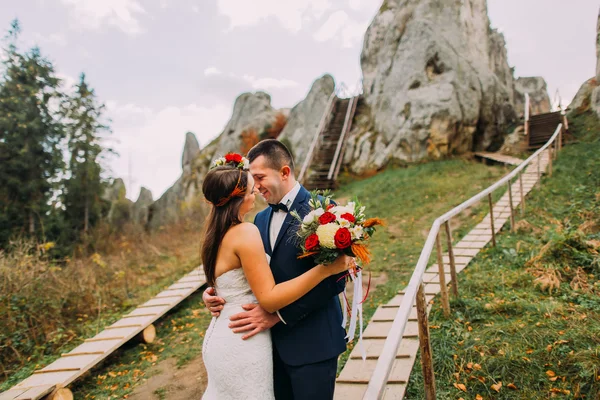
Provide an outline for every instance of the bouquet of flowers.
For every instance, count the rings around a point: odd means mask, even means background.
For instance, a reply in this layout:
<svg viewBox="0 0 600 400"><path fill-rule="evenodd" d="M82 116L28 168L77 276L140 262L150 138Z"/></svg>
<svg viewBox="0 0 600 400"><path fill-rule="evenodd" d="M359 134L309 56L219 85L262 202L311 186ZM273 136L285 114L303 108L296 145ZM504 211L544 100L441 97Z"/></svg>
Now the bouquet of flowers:
<svg viewBox="0 0 600 400"><path fill-rule="evenodd" d="M309 203L311 210L303 219L295 210L291 212L292 216L299 221L300 226L298 230L301 252L298 258L313 257L317 264L329 264L342 254L352 257L358 260L345 276L354 283L354 290L351 307L344 292L341 296L343 305L343 328L348 322L348 312L350 312L350 323L346 337L352 340L354 336L358 317L360 323L359 336L359 344L365 360L366 354L362 345L362 305L363 301L362 268L370 262L371 254L367 246L367 242L375 231L376 226L384 224L380 218L365 218L365 207L356 200L345 205L337 205L332 202L330 192L312 191Z"/></svg>

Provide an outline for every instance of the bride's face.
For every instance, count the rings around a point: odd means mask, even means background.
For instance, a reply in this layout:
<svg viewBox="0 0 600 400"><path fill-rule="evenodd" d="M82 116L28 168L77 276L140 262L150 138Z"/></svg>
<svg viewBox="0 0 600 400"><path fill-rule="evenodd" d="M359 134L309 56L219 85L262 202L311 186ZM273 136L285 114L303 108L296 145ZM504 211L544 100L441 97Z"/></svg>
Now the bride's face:
<svg viewBox="0 0 600 400"><path fill-rule="evenodd" d="M255 187L255 182L251 174L248 172L248 182L247 191L242 204L240 208L240 215L243 220L243 216L254 208L256 193L257 195L257 191Z"/></svg>

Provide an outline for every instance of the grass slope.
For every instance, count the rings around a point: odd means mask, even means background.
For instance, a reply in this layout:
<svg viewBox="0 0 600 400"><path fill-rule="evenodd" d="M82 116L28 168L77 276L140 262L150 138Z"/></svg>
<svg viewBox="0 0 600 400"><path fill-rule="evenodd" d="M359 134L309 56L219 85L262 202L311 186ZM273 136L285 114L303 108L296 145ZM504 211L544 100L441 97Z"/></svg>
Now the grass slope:
<svg viewBox="0 0 600 400"><path fill-rule="evenodd" d="M445 319L438 303L434 306L430 318L438 399L523 399L574 398L600 399L600 211L600 125L593 115L583 114L570 121L577 142L565 147L556 162L553 177L544 177L541 189L532 192L526 203L526 220L519 223L520 229L515 235L504 229L496 248L487 248L457 277L461 299L453 302L451 318ZM408 399L424 399L420 363L416 363L412 374L407 394Z"/></svg>

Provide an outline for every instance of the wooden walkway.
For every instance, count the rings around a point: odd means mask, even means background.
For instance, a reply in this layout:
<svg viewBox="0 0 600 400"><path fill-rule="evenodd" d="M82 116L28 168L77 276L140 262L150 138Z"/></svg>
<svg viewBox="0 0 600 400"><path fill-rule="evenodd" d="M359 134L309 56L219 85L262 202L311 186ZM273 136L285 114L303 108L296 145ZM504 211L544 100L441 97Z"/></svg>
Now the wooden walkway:
<svg viewBox="0 0 600 400"><path fill-rule="evenodd" d="M358 345L353 349L348 360L336 381L335 399L363 399L364 395L380 354L404 295L400 292L386 304L379 306L363 333L363 338L367 359L363 362ZM387 400L392 399L403 399L409 379L419 348L419 344L416 306L414 305L392 368L383 398ZM490 214L487 214L485 218L454 246L454 255L457 274L463 270L476 255L492 240ZM432 300L440 291L438 265L434 264L427 269L423 277L426 299L429 305L427 310L430 311ZM510 201L508 192L493 206L494 230L497 234L510 218ZM537 159L523 172L523 197L532 190L538 181L538 170ZM513 207L518 215L517 208L521 201L521 191L518 179L511 187L513 196ZM449 257L446 252L443 256L446 284L451 283ZM549 161L547 150L541 156L540 171L545 171Z"/></svg>
<svg viewBox="0 0 600 400"><path fill-rule="evenodd" d="M498 153L484 152L475 152L474 156L482 158L509 165L517 166L520 165L523 160L519 158L503 154Z"/></svg>
<svg viewBox="0 0 600 400"><path fill-rule="evenodd" d="M100 362L128 341L135 337L205 284L206 280L201 268L194 270L150 300L140 306L92 338L86 340L80 345L68 353L64 354L58 359L44 368L36 371L29 377L7 391L0 393L0 400L35 400L40 399L58 389L64 388ZM70 394L56 398L69 398Z"/></svg>

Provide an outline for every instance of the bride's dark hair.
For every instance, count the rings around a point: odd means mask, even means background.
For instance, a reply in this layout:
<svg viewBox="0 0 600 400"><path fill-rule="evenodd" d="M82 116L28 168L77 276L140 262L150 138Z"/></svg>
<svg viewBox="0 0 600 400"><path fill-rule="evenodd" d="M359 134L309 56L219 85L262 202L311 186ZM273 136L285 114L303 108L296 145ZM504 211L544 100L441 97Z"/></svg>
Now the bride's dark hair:
<svg viewBox="0 0 600 400"><path fill-rule="evenodd" d="M229 166L215 167L207 173L203 183L202 188L204 196L211 204L211 211L205 222L205 230L201 256L204 270L208 285L215 286L215 272L217 255L222 240L229 228L242 222L239 215L239 211L244 199L248 183L248 172Z"/></svg>

